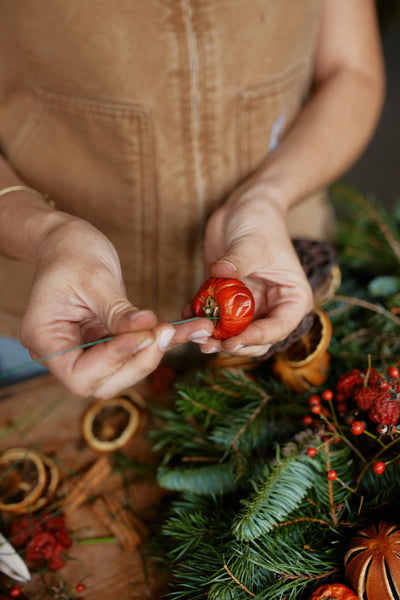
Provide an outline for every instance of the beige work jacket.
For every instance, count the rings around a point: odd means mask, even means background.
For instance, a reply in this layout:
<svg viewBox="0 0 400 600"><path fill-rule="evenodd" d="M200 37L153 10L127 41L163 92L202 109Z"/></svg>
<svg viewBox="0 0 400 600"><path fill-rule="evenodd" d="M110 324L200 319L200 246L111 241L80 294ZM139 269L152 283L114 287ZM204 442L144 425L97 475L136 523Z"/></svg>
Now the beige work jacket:
<svg viewBox="0 0 400 600"><path fill-rule="evenodd" d="M202 259L202 236L207 217L277 144L298 114L310 90L322 0L3 0L0 4L0 149L27 184L49 194L59 208L89 221L108 236L119 252L128 298L138 307L155 309L161 319L178 320L184 305L190 300L204 277ZM0 332L16 336L28 296L33 267L0 257ZM307 228L319 214L314 208L307 213ZM313 223L311 234L321 235L321 223ZM308 232L300 227L295 234Z"/></svg>

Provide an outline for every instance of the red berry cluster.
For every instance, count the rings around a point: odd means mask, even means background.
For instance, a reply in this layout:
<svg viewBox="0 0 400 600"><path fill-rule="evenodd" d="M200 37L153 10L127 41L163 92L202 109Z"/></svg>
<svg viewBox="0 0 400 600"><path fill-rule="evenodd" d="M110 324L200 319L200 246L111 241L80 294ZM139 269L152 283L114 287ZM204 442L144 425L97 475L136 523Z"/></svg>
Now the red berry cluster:
<svg viewBox="0 0 400 600"><path fill-rule="evenodd" d="M342 375L338 379L336 390L336 399L340 402L345 403L352 400L360 410L367 411L369 419L374 423L389 425L397 425L400 418L400 393L399 370L395 367L389 367L388 372L389 380L381 375L371 366L363 373L356 369Z"/></svg>
<svg viewBox="0 0 400 600"><path fill-rule="evenodd" d="M17 548L25 550L25 559L35 566L40 567L45 566L49 569L54 571L63 567L65 563L65 550L72 545L72 541L68 534L64 515L54 516L45 516L40 518L28 515L12 522L10 534L10 540Z"/></svg>

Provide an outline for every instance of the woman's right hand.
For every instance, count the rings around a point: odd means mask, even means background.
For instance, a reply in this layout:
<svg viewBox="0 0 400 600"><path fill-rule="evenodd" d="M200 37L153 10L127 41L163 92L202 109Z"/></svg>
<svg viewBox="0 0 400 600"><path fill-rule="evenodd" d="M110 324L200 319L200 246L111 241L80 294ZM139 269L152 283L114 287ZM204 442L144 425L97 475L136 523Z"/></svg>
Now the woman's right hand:
<svg viewBox="0 0 400 600"><path fill-rule="evenodd" d="M86 349L78 349L64 353L48 360L45 364L58 380L74 393L81 396L110 397L142 379L158 366L176 331L169 323L159 323L155 314L149 310L139 310L128 301L124 288L119 259L113 245L103 234L86 222L59 212L55 226L47 231L38 251L37 266L28 306L23 319L20 338L23 345L28 348L33 359L59 352L106 337L113 336L112 340L94 345Z"/></svg>

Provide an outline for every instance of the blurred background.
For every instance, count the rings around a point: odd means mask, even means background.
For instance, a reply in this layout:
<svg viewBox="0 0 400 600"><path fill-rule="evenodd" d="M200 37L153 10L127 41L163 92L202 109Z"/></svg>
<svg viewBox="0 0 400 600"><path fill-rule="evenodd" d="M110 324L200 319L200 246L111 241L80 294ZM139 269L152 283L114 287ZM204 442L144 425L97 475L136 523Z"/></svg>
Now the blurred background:
<svg viewBox="0 0 400 600"><path fill-rule="evenodd" d="M369 146L360 159L354 166L341 180L352 185L361 193L375 198L390 209L396 201L400 201L400 0L376 0L381 29L383 49L386 65L387 85L385 105L377 130Z"/></svg>

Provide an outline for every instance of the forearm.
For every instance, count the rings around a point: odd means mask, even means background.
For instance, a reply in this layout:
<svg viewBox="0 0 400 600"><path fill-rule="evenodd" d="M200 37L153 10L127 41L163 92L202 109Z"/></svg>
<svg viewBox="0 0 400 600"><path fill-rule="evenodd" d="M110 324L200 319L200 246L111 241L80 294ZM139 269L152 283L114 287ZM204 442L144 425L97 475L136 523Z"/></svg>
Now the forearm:
<svg viewBox="0 0 400 600"><path fill-rule="evenodd" d="M15 258L31 262L36 262L41 244L48 234L69 218L66 214L55 210L38 194L33 193L28 190L16 190L0 195L0 253ZM17 175L4 159L0 157L0 191L10 187L27 185Z"/></svg>
<svg viewBox="0 0 400 600"><path fill-rule="evenodd" d="M284 211L300 200L335 180L349 168L364 150L374 131L381 111L384 95L384 69L380 42L373 0L321 0L323 7L321 25L314 72L314 90L299 116L285 136L276 151L268 155L253 179L253 183L260 183L267 192L270 199L275 200Z"/></svg>
<svg viewBox="0 0 400 600"><path fill-rule="evenodd" d="M383 84L372 81L363 74L345 70L336 74L321 85L302 112L299 118L275 152L268 156L255 176L260 183L267 186L269 195L273 195L285 210L297 202L332 182L347 170L359 156L369 141L375 128L382 104Z"/></svg>

